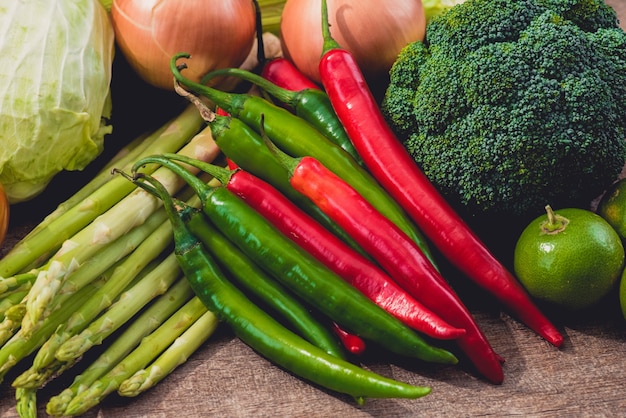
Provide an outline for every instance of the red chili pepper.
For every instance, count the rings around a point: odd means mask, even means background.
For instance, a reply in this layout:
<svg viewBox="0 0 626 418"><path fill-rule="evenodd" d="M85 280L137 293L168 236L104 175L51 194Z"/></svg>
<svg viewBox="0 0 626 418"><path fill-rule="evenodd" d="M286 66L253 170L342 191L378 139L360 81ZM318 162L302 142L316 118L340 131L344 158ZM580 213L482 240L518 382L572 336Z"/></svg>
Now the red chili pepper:
<svg viewBox="0 0 626 418"><path fill-rule="evenodd" d="M319 69L323 85L336 111L355 147L372 174L408 213L423 232L447 259L469 278L491 293L529 327L555 346L559 347L563 341L562 335L537 307L518 281L492 254L442 196L418 167L386 122L353 56L334 41L329 33L326 0L322 0L322 21L324 37L324 50Z"/></svg>
<svg viewBox="0 0 626 418"><path fill-rule="evenodd" d="M292 62L283 57L278 57L268 60L265 55L265 51L263 39L263 31L261 15L261 8L255 0L256 20L257 60L261 68L261 76L288 90L294 91L298 91L310 88L320 89L320 87L303 74Z"/></svg>
<svg viewBox="0 0 626 418"><path fill-rule="evenodd" d="M220 107L216 107L216 114L220 115L221 116L229 116L229 113L227 111Z"/></svg>
<svg viewBox="0 0 626 418"><path fill-rule="evenodd" d="M464 329L452 326L410 295L396 283L383 271L371 261L354 250L299 208L276 189L261 179L243 170L233 172L214 165L172 154L166 154L172 159L178 160L194 166L210 174L262 215L284 234L324 264L331 270L358 289L371 300L412 328L430 337L438 339L455 339L466 333Z"/></svg>
<svg viewBox="0 0 626 418"><path fill-rule="evenodd" d="M291 185L297 190L316 203L318 207L346 231L395 280L412 296L453 326L465 329L466 333L455 340L480 373L493 383L500 384L504 378L501 364L502 358L496 354L472 316L458 296L420 249L408 236L382 215L352 187L312 157L295 158L295 165L286 163L292 166ZM292 158L284 154L280 158Z"/></svg>
<svg viewBox="0 0 626 418"><path fill-rule="evenodd" d="M354 334L348 332L339 326L337 323L333 322L332 324L332 328L335 334L336 334L347 351L355 355L359 355L363 353L366 349L366 345L364 341L358 336Z"/></svg>
<svg viewBox="0 0 626 418"><path fill-rule="evenodd" d="M240 167L235 163L235 162L228 158L226 158L227 165L230 170L234 170Z"/></svg>
<svg viewBox="0 0 626 418"><path fill-rule="evenodd" d="M321 89L318 85L304 75L292 62L287 59L282 57L278 57L266 62L261 72L261 76L279 86L288 90L295 91L299 91L311 88L312 89Z"/></svg>

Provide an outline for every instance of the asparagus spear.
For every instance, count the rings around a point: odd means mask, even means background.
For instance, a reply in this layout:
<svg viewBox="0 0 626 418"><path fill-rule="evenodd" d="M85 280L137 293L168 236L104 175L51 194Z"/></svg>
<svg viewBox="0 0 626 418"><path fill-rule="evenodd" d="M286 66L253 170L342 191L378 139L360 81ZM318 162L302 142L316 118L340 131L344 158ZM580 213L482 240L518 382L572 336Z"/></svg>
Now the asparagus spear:
<svg viewBox="0 0 626 418"><path fill-rule="evenodd" d="M54 359L58 348L73 336L85 329L99 314L109 307L114 301L127 287L130 283L147 265L161 254L172 241L171 226L161 220L159 215L160 226L141 243L114 271L111 277L103 287L97 292L83 305L69 317L61 329L57 330L52 339L40 349L34 361L35 367L42 368ZM154 268L146 277L154 276ZM97 323L101 324L104 320L98 319ZM162 211L158 211L154 215L162 213ZM161 274L161 268L156 275ZM172 280L166 283L171 284Z"/></svg>
<svg viewBox="0 0 626 418"><path fill-rule="evenodd" d="M60 346L54 354L57 359L64 362L68 362L78 358L94 345L100 344L102 340L118 329L144 306L159 295L164 293L181 274L175 255L171 253L165 260L143 279L123 294L119 301L115 304L102 316L90 323L88 327L79 334L75 335Z"/></svg>
<svg viewBox="0 0 626 418"><path fill-rule="evenodd" d="M148 135L144 134L140 135L120 149L97 175L66 200L58 205L55 210L50 213L32 230L26 235L24 239L29 239L40 232L44 228L69 210L83 201L89 198L92 193L112 179L111 172L112 169L121 165L126 166L136 160L142 153L142 152L153 144L173 121L171 120L153 132Z"/></svg>
<svg viewBox="0 0 626 418"><path fill-rule="evenodd" d="M81 200L80 204L75 205L43 227L36 233L32 234L18 243L13 249L0 260L0 276L7 277L17 274L28 266L41 260L46 260L50 254L57 250L64 241L93 221L96 217L106 211L134 189L128 182L113 176L110 181L93 191L88 198ZM196 134L203 123L196 110L190 106L176 118L166 124L166 128L144 152L143 156L166 151L176 152ZM146 172L150 172L156 168L146 168Z"/></svg>
<svg viewBox="0 0 626 418"><path fill-rule="evenodd" d="M69 239L64 242L61 248L53 257L49 263L48 269L40 272L32 288L27 301L27 310L31 322L36 323L45 311L41 307L50 303L54 298L58 289L72 270L99 251L102 247L140 225L161 205L158 199L140 188L136 189ZM205 128L178 152L184 155L192 155L202 160L211 161L219 154L219 150L213 140L209 128ZM165 184L169 192L173 193L183 187L184 181L170 171L164 168L159 168L152 174Z"/></svg>
<svg viewBox="0 0 626 418"><path fill-rule="evenodd" d="M26 273L20 274L7 278L0 278L0 298L7 296L13 291L19 288L26 286L30 287L36 278L36 272L30 272Z"/></svg>
<svg viewBox="0 0 626 418"><path fill-rule="evenodd" d="M111 307L111 304L133 279L139 275L171 242L171 226L164 221L159 228L128 257L114 269L112 274L105 284L78 308L72 314L50 337L41 347L34 358L32 366L16 378L12 384L14 387L33 388L41 387L53 376L72 366L88 348L99 343L122 325L143 307L158 295L163 294L180 275L180 270L174 255L170 256L153 268L124 293L119 298ZM110 305L111 309L94 321L97 315ZM70 340L69 347L64 345Z"/></svg>
<svg viewBox="0 0 626 418"><path fill-rule="evenodd" d="M83 391L99 378L109 371L138 345L142 338L149 334L194 296L193 292L186 279L182 278L175 283L168 291L157 299L144 311L111 343L107 349L80 374L75 377L71 385L58 394L50 398L46 407L47 413L54 416L63 415L69 401L79 393Z"/></svg>
<svg viewBox="0 0 626 418"><path fill-rule="evenodd" d="M16 401L17 399L16 409L18 413L21 418L37 418L36 391L31 389L17 388L15 393Z"/></svg>
<svg viewBox="0 0 626 418"><path fill-rule="evenodd" d="M198 298L194 297L166 321L156 330L142 340L141 344L105 375L94 382L86 389L75 396L68 404L63 415L80 415L96 405L109 394L117 390L120 384L138 370L145 367L201 316L208 310Z"/></svg>
<svg viewBox="0 0 626 418"><path fill-rule="evenodd" d="M66 340L68 324L72 324L72 319L78 316L82 318L80 314L88 306L93 306L104 292L108 294L113 292L106 292L107 288L115 279L115 273L125 269L123 264L116 268L111 278L87 301L72 314L65 324L61 325L53 335L42 346L36 356L31 367L20 375L13 381L12 386L16 388L16 393L27 394L29 398L35 399L36 390L42 387L53 377L62 373L74 365L79 359L79 355L62 361L54 358L54 350ZM169 288L171 279L166 279L161 275L179 277L179 271L175 264L174 274L169 274L157 266L152 268L146 267L151 272L139 279L139 283L147 281L143 278L152 277L162 278L158 280L149 280L143 287L144 293L152 297L156 294L162 294ZM134 298L135 294L125 294L121 300L130 300L137 306L135 312L147 304L146 297L142 298L145 304ZM108 333L115 331L112 326ZM43 357L46 362L41 362ZM18 399L18 403L23 400ZM102 325L101 329L106 328Z"/></svg>
<svg viewBox="0 0 626 418"><path fill-rule="evenodd" d="M12 307L20 303L25 296L28 292L28 289L19 290L19 289L3 297L0 301L0 321L4 320L6 311Z"/></svg>
<svg viewBox="0 0 626 418"><path fill-rule="evenodd" d="M212 312L208 311L192 324L192 326L188 329L169 346L149 367L139 370L126 380L122 381L118 389L118 393L122 396L131 397L137 396L155 385L168 375L176 368L182 364L212 335L218 324L218 319Z"/></svg>
<svg viewBox="0 0 626 418"><path fill-rule="evenodd" d="M50 274L51 269L46 270L44 275L40 275L27 296L26 307L26 314L21 323L25 333L31 332L38 327L42 320L56 309L63 308L63 303L72 293L86 285L98 275L100 271L108 268L116 262L125 257L132 257L136 261L138 252L134 250L144 242L152 244L151 240L146 239L154 231L164 224L165 214L162 209L153 214L141 225L133 229L125 235L104 247L102 252L85 261L72 272L68 272L64 274ZM61 292L56 292L61 286L64 288ZM56 266L60 263L52 263Z"/></svg>
<svg viewBox="0 0 626 418"><path fill-rule="evenodd" d="M30 368L25 371L13 381L12 386L22 388L26 388L37 389L44 386L51 378L62 373L66 369L71 367L76 362L61 362L53 359L45 364L38 364L41 360L42 353L49 353L52 348L62 344L57 340L63 340L63 331L65 328L65 323L60 325L57 329L41 346L34 359ZM154 264L143 269L150 271L154 268ZM90 303L87 301L77 309L82 309L84 305ZM143 270L137 277L147 274ZM113 267L110 271L114 271ZM102 288L97 291L100 292Z"/></svg>
<svg viewBox="0 0 626 418"><path fill-rule="evenodd" d="M60 324L64 323L71 314L77 308L107 280L104 275L99 279L94 281L89 285L74 294L71 299L67 301L65 309L57 310L46 319L40 328L27 337L20 328L0 349L0 382L2 381L7 372L13 368L18 362L33 352L44 343Z"/></svg>
<svg viewBox="0 0 626 418"><path fill-rule="evenodd" d="M25 312L25 305L20 302L10 307L5 311L3 320L0 324L0 344L3 344L11 338L20 327L21 321Z"/></svg>

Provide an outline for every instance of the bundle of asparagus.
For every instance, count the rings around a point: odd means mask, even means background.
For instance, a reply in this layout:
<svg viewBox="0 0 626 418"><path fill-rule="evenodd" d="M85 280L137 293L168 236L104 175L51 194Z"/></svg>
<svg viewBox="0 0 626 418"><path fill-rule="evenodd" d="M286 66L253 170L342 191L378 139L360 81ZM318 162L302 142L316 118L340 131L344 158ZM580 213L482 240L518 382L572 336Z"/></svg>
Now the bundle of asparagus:
<svg viewBox="0 0 626 418"><path fill-rule="evenodd" d="M157 383L184 361L214 332L218 321L193 294L173 255L171 227L159 200L126 180L111 173L112 168L127 169L141 156L169 152L175 152L210 162L220 154L195 107L191 106L146 137L139 137L118 153L102 172L51 213L0 260L0 381L12 370L19 368L22 372L12 381L17 401L17 412L24 417L37 417L37 391L61 373L70 374L83 355L93 347L103 344L102 353L76 376L70 386L48 400L46 407L48 415L80 415L116 390L121 396L136 396ZM171 171L152 165L142 169L159 179L171 193L184 200L194 196Z"/></svg>

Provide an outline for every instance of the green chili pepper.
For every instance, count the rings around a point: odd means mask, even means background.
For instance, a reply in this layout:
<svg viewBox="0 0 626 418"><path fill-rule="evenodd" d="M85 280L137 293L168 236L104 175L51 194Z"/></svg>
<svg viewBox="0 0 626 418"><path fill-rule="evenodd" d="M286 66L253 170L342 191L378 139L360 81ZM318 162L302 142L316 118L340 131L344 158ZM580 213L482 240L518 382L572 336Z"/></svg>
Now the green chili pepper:
<svg viewBox="0 0 626 418"><path fill-rule="evenodd" d="M326 93L320 89L308 87L297 90L289 90L280 86L257 74L238 68L225 68L212 71L203 77L202 84L215 77L222 76L234 76L253 83L267 93L288 106L295 114L308 122L327 137L330 141L344 149L359 165L364 166L362 159L356 151L343 126L338 118Z"/></svg>
<svg viewBox="0 0 626 418"><path fill-rule="evenodd" d="M196 93L204 96L226 111L234 118L240 119L258 133L260 131L261 119L264 118L264 130L270 140L285 152L295 157L311 156L315 158L352 186L384 215L416 242L435 266L435 260L424 237L395 200L384 190L376 180L347 153L340 147L334 144L310 124L282 107L273 104L262 97L246 94L236 94L223 92L186 79L180 72L181 68L186 68L185 63L177 68L176 61L180 58L188 58L189 54L182 53L174 56L169 65L177 82Z"/></svg>
<svg viewBox="0 0 626 418"><path fill-rule="evenodd" d="M394 353L436 363L456 364L459 360L449 351L431 345L406 325L377 305L280 232L268 221L237 196L223 187L211 187L181 166L163 156L150 156L142 159L134 164L133 171L148 163L157 163L170 169L188 183L200 198L204 212L218 229L250 258L302 299L340 325L360 336L375 342Z"/></svg>
<svg viewBox="0 0 626 418"><path fill-rule="evenodd" d="M304 340L281 325L264 311L253 303L231 283L227 280L216 262L205 250L201 242L195 237L176 213L176 209L167 192L159 182L149 176L140 176L135 181L145 179L158 189L173 226L176 256L184 274L196 294L208 308L232 328L237 337L267 358L298 376L331 390L351 395L359 400L363 397L382 398L417 398L427 395L432 390L428 387L414 386L393 380L363 369L344 360L332 356Z"/></svg>
<svg viewBox="0 0 626 418"><path fill-rule="evenodd" d="M266 274L244 254L219 232L208 220L200 210L179 203L182 217L187 226L217 260L218 264L245 290L280 314L291 324L298 334L321 349L336 357L345 358L345 353L338 341L331 332L312 315L309 310L292 296L288 290Z"/></svg>
<svg viewBox="0 0 626 418"><path fill-rule="evenodd" d="M263 179L271 184L298 206L321 224L365 257L370 258L353 239L314 204L307 198L293 189L289 182L289 174L272 152L266 146L263 139L251 128L238 119L215 114L211 114L212 119L209 125L216 143L222 152L237 165L243 169Z"/></svg>

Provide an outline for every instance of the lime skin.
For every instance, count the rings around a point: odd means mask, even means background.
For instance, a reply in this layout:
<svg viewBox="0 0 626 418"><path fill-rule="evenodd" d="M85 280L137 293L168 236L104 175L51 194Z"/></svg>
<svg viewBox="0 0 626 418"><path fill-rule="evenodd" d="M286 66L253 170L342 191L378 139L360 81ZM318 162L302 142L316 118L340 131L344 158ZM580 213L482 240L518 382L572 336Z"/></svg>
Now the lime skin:
<svg viewBox="0 0 626 418"><path fill-rule="evenodd" d="M515 248L514 257L514 270L519 280L532 296L544 302L570 310L579 310L591 307L597 303L615 288L622 274L624 265L624 248L620 237L607 221L593 212L578 208L565 208L555 213L548 205L545 214L530 222L520 235Z"/></svg>
<svg viewBox="0 0 626 418"><path fill-rule="evenodd" d="M623 240L626 239L626 177L614 183L606 192L600 201L596 212L606 220L617 232Z"/></svg>

